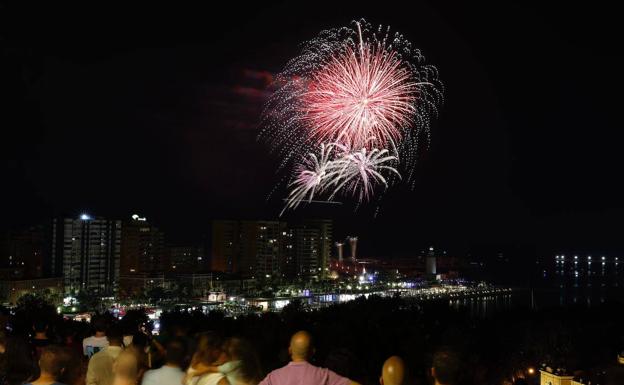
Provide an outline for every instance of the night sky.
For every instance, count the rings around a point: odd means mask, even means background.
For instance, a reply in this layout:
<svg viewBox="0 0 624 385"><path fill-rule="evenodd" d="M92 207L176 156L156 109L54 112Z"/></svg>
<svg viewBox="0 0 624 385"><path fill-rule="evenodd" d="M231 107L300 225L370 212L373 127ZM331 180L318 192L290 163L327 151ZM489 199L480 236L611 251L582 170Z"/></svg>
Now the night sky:
<svg viewBox="0 0 624 385"><path fill-rule="evenodd" d="M281 209L280 190L268 197L280 177L275 172L276 158L256 139L260 114L272 76L298 51L300 43L315 36L320 30L345 25L361 16L375 24L388 24L411 40L438 69L446 90L446 102L433 126L430 147L421 151L414 190L401 185L389 191L379 205L373 204L354 210L354 205L309 207L295 215L322 215L336 219L336 236L359 234L362 252L369 256L410 255L417 247L433 244L459 252L478 245L517 246L548 250L624 251L624 198L621 106L624 84L620 13L615 8L561 7L525 4L458 4L418 1L412 8L385 0L370 4L313 1L247 5L237 1L191 6L120 5L50 4L43 8L24 2L0 3L0 112L2 172L1 229L36 223L53 215L76 215L81 212L123 218L137 211L165 230L172 242L192 242L208 231L214 218L275 218Z"/></svg>

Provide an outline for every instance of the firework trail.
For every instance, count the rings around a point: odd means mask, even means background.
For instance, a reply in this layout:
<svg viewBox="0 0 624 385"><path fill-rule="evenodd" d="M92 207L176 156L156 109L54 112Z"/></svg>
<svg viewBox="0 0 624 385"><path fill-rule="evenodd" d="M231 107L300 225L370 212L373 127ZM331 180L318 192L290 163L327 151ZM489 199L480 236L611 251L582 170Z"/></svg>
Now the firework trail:
<svg viewBox="0 0 624 385"><path fill-rule="evenodd" d="M424 136L428 140L430 121L441 105L443 88L434 66L424 64L424 57L401 35L381 26L375 29L366 20L359 20L351 26L323 31L315 38L304 44L300 55L289 61L282 72L276 78L276 89L263 112L261 139L267 141L282 160L279 169L294 170L285 209L294 209L302 202L323 194L331 199L338 195L355 197L361 202L370 200L378 187L385 188L401 178L401 172L410 184L417 156L418 140Z"/></svg>

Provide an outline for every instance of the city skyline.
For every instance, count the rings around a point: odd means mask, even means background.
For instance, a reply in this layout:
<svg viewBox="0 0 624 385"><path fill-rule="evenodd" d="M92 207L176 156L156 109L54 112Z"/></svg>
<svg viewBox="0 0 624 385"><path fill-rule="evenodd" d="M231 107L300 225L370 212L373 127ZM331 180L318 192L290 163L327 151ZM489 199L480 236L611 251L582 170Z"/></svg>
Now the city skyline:
<svg viewBox="0 0 624 385"><path fill-rule="evenodd" d="M623 115L624 53L621 49L621 13L616 4L527 2L515 0L493 2L385 1L307 1L123 3L0 1L0 195L0 384L140 384L157 383L257 385L269 383L435 385L624 384L624 258Z"/></svg>

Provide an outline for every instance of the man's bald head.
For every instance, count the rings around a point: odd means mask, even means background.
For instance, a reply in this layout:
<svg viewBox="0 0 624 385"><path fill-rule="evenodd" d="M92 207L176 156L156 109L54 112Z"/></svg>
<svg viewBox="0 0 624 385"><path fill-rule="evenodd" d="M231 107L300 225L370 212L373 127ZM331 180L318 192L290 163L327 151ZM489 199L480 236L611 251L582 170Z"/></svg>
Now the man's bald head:
<svg viewBox="0 0 624 385"><path fill-rule="evenodd" d="M311 336L308 332L304 331L297 331L291 338L289 348L289 352L293 361L302 360L307 360L312 354L312 340Z"/></svg>
<svg viewBox="0 0 624 385"><path fill-rule="evenodd" d="M386 360L382 368L382 374L380 380L380 384L385 385L401 385L403 382L405 374L405 368L403 360L397 356L392 356Z"/></svg>

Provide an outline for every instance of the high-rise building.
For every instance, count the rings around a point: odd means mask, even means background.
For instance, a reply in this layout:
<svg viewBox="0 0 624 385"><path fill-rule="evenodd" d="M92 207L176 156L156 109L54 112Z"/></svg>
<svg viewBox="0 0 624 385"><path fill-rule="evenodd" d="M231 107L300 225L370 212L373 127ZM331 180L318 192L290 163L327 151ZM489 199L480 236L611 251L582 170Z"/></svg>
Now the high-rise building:
<svg viewBox="0 0 624 385"><path fill-rule="evenodd" d="M102 218L96 218L83 214L78 219L70 218L54 219L52 226L52 265L62 277L66 293L75 293L83 289L91 290L103 295L110 295L114 293L117 287L120 272L121 234L122 225L121 221Z"/></svg>
<svg viewBox="0 0 624 385"><path fill-rule="evenodd" d="M121 239L121 259L120 266L121 274L132 274L162 272L166 267L164 239L164 234L157 228L149 223L146 218L134 214L129 221L124 221Z"/></svg>
<svg viewBox="0 0 624 385"><path fill-rule="evenodd" d="M299 277L308 277L319 276L320 274L319 268L323 269L319 263L321 254L321 250L319 246L320 230L316 228L303 227L294 228L294 257L296 265L296 272Z"/></svg>
<svg viewBox="0 0 624 385"><path fill-rule="evenodd" d="M293 278L297 276L297 268L295 256L294 241L294 230L286 226L281 231L279 239L280 255L279 262L280 260L280 273L283 278Z"/></svg>
<svg viewBox="0 0 624 385"><path fill-rule="evenodd" d="M240 273L243 277L272 276L281 274L281 245L282 233L286 233L286 223L278 221L264 220L246 220L242 221L224 220L215 220L212 225L212 246L211 265L213 270L231 273Z"/></svg>
<svg viewBox="0 0 624 385"><path fill-rule="evenodd" d="M435 277L437 272L436 259L436 257L435 252L433 247L429 247L426 258L425 267L425 272L427 276L431 277Z"/></svg>
<svg viewBox="0 0 624 385"><path fill-rule="evenodd" d="M196 273L205 271L210 269L210 264L206 256L204 246L190 246L168 246L168 271L180 273Z"/></svg>
<svg viewBox="0 0 624 385"><path fill-rule="evenodd" d="M285 222L273 220L221 221L213 221L212 236L212 270L235 273L239 273L244 277L313 277L325 277L332 246L332 222L328 220L307 220L291 226Z"/></svg>
<svg viewBox="0 0 624 385"><path fill-rule="evenodd" d="M294 256L297 268L297 275L301 277L306 277L325 278L327 275L332 247L333 222L328 219L311 219L300 222L293 226L294 246Z"/></svg>
<svg viewBox="0 0 624 385"><path fill-rule="evenodd" d="M245 276L277 276L281 274L280 269L280 244L282 233L286 228L286 223L277 221L243 221L241 224L241 248L240 259L241 273Z"/></svg>
<svg viewBox="0 0 624 385"><path fill-rule="evenodd" d="M210 263L211 270L231 273L238 272L238 262L240 231L240 225L238 221L232 220L216 220L212 222L212 243Z"/></svg>
<svg viewBox="0 0 624 385"><path fill-rule="evenodd" d="M51 271L48 242L46 226L40 225L30 227L24 230L16 231L11 231L3 234L0 243L0 265L5 267L22 269L25 277L30 278L36 278L47 277L51 275Z"/></svg>

